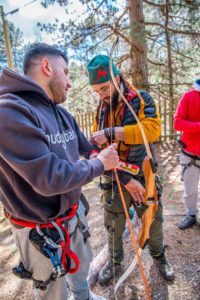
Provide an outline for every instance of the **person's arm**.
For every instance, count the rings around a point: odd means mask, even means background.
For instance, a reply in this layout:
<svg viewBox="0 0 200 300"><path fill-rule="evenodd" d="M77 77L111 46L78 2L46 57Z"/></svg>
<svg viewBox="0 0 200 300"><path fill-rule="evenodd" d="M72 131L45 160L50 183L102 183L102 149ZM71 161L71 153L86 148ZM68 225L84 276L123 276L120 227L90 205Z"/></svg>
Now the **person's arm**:
<svg viewBox="0 0 200 300"><path fill-rule="evenodd" d="M138 113L138 117L140 121L146 136L149 143L152 143L157 141L161 133L161 123L160 116L157 110L157 107L152 97L145 91L141 91L140 93L144 101L145 102L140 102L140 109ZM134 124L136 125L129 125L124 127L124 138L125 144L142 144L144 143L140 128L138 124Z"/></svg>
<svg viewBox="0 0 200 300"><path fill-rule="evenodd" d="M174 117L174 130L178 131L189 132L200 132L200 122L196 122L192 121L189 120L189 110L194 109L195 109L194 107L190 107L190 100L187 92L186 94L184 94L179 103Z"/></svg>
<svg viewBox="0 0 200 300"><path fill-rule="evenodd" d="M73 119L73 127L76 133L76 135L78 139L79 149L79 154L84 157L88 159L90 154L95 148L95 146L89 141L88 140L85 136L81 131L78 125L78 124L74 118Z"/></svg>
<svg viewBox="0 0 200 300"><path fill-rule="evenodd" d="M104 173L104 167L110 163L113 157L114 158L113 165L109 168L113 168L118 162L115 156L116 151L112 150L108 153L104 153L99 157L89 160L79 160L75 163L71 163L63 159L60 159L54 152L50 152L48 140L43 131L39 126L36 119L27 107L16 105L13 100L12 103L1 103L0 112L0 137L1 141L0 146L0 154L3 160L20 176L27 182L28 182L37 193L46 196L50 196L67 192L74 189L79 188L83 185L88 183L95 177Z"/></svg>
<svg viewBox="0 0 200 300"><path fill-rule="evenodd" d="M147 138L147 141L150 143L157 141L161 133L161 122L160 117L153 99L145 90L140 92L144 100L144 104L140 102L140 109L138 115L140 121ZM134 125L129 125L122 127L115 127L113 137L114 135L114 140L124 141L126 145L127 144L142 144L144 143L142 135L140 129L139 125L137 123ZM104 130L99 131L92 134L92 138L95 143L99 146L105 143L111 135L109 131L105 132L105 128Z"/></svg>
<svg viewBox="0 0 200 300"><path fill-rule="evenodd" d="M100 147L104 144L111 141L112 140L124 141L124 127L116 127L112 128L108 128L92 133L90 140L93 144L99 147Z"/></svg>
<svg viewBox="0 0 200 300"><path fill-rule="evenodd" d="M120 171L117 172L120 183L121 184L127 189L133 198L134 200L140 202L138 203L145 202L145 190L141 183L136 179L133 178L132 175L129 174L122 171L118 172ZM104 173L105 175L114 180L116 180L115 175L116 174L112 171L108 171Z"/></svg>

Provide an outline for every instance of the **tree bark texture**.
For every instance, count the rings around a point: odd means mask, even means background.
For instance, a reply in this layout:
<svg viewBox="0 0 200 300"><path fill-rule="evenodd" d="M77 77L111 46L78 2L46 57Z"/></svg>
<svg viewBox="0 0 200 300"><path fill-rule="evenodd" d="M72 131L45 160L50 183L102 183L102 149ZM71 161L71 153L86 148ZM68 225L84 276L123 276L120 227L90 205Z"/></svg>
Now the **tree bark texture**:
<svg viewBox="0 0 200 300"><path fill-rule="evenodd" d="M169 0L166 0L165 17L165 34L167 49L168 70L169 86L169 130L170 136L173 132L173 122L174 104L173 83L173 71L172 64L171 45L171 40L170 35L167 29L168 25L169 17Z"/></svg>
<svg viewBox="0 0 200 300"><path fill-rule="evenodd" d="M138 89L142 89L149 90L148 78L147 65L147 47L145 37L145 28L143 10L143 0L127 0L127 4L129 9L130 29L130 33L131 49L130 48L131 64L132 82L134 86Z"/></svg>

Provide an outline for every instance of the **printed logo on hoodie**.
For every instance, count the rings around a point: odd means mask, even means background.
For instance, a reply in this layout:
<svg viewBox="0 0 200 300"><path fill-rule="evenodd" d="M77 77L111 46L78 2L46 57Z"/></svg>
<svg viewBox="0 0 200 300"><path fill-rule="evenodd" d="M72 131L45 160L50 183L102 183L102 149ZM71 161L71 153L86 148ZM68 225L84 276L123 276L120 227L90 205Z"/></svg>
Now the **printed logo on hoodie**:
<svg viewBox="0 0 200 300"><path fill-rule="evenodd" d="M49 143L54 144L58 144L62 143L63 148L66 149L66 145L69 141L74 139L75 137L74 132L72 131L67 131L69 132L64 132L60 133L60 132L49 134L45 134L45 135L47 138L49 142Z"/></svg>

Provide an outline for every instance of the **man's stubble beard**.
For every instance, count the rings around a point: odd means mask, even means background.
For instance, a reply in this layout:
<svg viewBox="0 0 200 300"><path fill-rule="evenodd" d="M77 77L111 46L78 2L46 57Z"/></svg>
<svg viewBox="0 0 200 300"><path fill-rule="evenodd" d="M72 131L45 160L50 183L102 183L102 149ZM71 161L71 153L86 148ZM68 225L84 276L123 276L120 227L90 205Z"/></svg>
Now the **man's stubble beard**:
<svg viewBox="0 0 200 300"><path fill-rule="evenodd" d="M110 109L115 111L116 108L118 103L118 96L119 94L117 90L115 90L113 95L111 99L111 105L110 102L108 103L105 101L103 101L103 103L107 108L109 112L110 110Z"/></svg>
<svg viewBox="0 0 200 300"><path fill-rule="evenodd" d="M51 80L48 85L49 88L52 94L54 99L54 103L57 104L58 104L62 103L66 101L66 94L60 92L65 89L62 87L61 86L60 81L56 78L59 78L55 72Z"/></svg>

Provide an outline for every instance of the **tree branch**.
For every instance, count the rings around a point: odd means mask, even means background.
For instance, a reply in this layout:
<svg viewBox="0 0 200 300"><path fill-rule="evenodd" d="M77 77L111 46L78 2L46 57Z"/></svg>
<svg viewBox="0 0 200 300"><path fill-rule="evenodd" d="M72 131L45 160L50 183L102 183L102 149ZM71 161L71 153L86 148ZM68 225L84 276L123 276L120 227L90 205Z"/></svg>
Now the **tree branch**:
<svg viewBox="0 0 200 300"><path fill-rule="evenodd" d="M160 7L165 7L165 5L163 4L159 5L161 4L158 4L145 0L142 1L147 4L152 6L162 8Z"/></svg>
<svg viewBox="0 0 200 300"><path fill-rule="evenodd" d="M151 2L147 0L143 0L143 2L151 6L162 8L166 6L165 4L158 4ZM186 5L181 4L177 3L170 3L170 6L177 6L183 8L188 8L188 6ZM195 5L195 8L198 9L197 5Z"/></svg>
<svg viewBox="0 0 200 300"><path fill-rule="evenodd" d="M192 62L193 60L193 58L187 56L182 54L183 53L181 53L177 51L173 50L171 51L181 56L191 60ZM150 37L148 36L146 36L146 38L151 40L161 45L162 47L167 48L167 46Z"/></svg>
<svg viewBox="0 0 200 300"><path fill-rule="evenodd" d="M167 66L165 64L152 61L153 60L148 59L147 61L152 64L158 66Z"/></svg>
<svg viewBox="0 0 200 300"><path fill-rule="evenodd" d="M115 28L111 25L109 24L101 24L102 26L106 28L106 27L112 29L113 32L118 35L122 38L130 45L131 45L131 43L128 38Z"/></svg>
<svg viewBox="0 0 200 300"><path fill-rule="evenodd" d="M128 11L128 7L127 7L124 12L123 12L121 16L120 15L115 24L115 27L117 27L120 21L127 12Z"/></svg>
<svg viewBox="0 0 200 300"><path fill-rule="evenodd" d="M193 32L185 31L175 30L165 26L159 23L153 22L145 22L145 26L146 25L158 26L171 32L175 34L181 34L195 36L200 36L200 32Z"/></svg>

